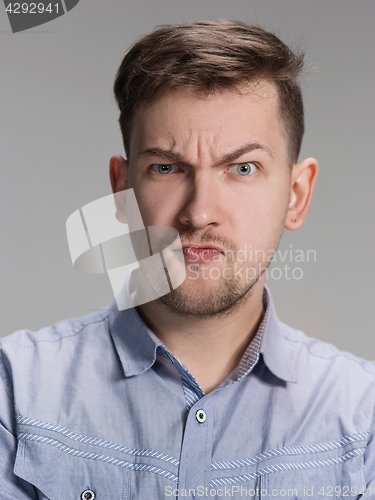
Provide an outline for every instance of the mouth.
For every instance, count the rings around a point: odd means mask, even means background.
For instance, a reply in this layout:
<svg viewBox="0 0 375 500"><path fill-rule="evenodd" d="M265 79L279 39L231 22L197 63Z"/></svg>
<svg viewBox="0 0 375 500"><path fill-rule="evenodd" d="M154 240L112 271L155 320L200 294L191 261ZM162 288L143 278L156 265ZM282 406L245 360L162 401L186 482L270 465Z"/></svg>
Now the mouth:
<svg viewBox="0 0 375 500"><path fill-rule="evenodd" d="M214 245L210 245L204 244L200 245L194 244L183 244L182 247L185 259L195 263L200 262L207 262L211 261L215 257L221 254L225 255L224 251L221 247Z"/></svg>

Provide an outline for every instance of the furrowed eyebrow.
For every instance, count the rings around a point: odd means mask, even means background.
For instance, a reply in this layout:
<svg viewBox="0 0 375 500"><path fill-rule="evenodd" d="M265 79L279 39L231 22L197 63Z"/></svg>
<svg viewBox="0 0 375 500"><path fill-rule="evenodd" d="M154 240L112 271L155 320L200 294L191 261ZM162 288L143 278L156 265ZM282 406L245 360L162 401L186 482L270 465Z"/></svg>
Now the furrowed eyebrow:
<svg viewBox="0 0 375 500"><path fill-rule="evenodd" d="M224 156L218 163L219 164L229 163L237 159L247 153L259 149L263 151L267 154L273 159L273 155L271 149L266 146L259 143L250 143L245 145L237 150ZM157 156L171 162L185 162L180 154L171 152L170 150L164 150L160 148L156 147L154 148L148 148L138 154L138 157L153 156Z"/></svg>
<svg viewBox="0 0 375 500"><path fill-rule="evenodd" d="M245 145L239 149L233 152L226 155L221 159L220 163L228 163L233 161L237 159L245 154L254 150L258 150L259 149L265 152L266 153L273 159L273 155L271 149L266 146L259 143L250 143Z"/></svg>
<svg viewBox="0 0 375 500"><path fill-rule="evenodd" d="M146 149L138 154L138 157L153 156L157 156L172 162L181 161L182 161L182 156L176 153L172 153L171 151L161 149L161 148L156 147L154 148L150 148Z"/></svg>

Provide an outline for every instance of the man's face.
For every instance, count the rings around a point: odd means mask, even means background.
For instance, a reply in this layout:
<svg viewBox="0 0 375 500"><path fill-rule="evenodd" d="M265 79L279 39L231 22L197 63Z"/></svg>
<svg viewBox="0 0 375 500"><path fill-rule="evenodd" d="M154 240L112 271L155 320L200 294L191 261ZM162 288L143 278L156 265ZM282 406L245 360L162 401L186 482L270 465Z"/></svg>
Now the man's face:
<svg viewBox="0 0 375 500"><path fill-rule="evenodd" d="M240 92L223 92L200 98L184 91L174 91L159 99L150 106L139 109L136 113L131 137L127 187L134 189L145 226L170 226L178 230L184 250L187 278L181 286L158 300L178 314L208 317L234 310L251 294L251 288L260 279L278 245L283 229L289 203L291 171L288 164L287 143L280 124L277 91L269 82L261 82Z"/></svg>

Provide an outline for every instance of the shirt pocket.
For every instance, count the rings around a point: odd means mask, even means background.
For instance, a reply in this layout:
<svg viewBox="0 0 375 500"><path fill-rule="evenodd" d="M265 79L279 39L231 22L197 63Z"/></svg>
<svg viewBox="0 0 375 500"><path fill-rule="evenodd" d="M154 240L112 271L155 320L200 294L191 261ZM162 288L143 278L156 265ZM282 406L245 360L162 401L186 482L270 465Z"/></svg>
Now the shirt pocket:
<svg viewBox="0 0 375 500"><path fill-rule="evenodd" d="M128 500L128 469L115 464L115 460L108 464L108 458L99 453L75 450L47 437L41 436L39 440L22 440L18 442L17 454L14 469L15 475L30 483L37 488L39 500L79 500L83 499L98 500Z"/></svg>
<svg viewBox="0 0 375 500"><path fill-rule="evenodd" d="M366 486L363 453L344 460L342 456L315 460L311 457L311 460L280 463L276 466L272 466L269 470L265 469L262 483L263 489L261 497L274 500L290 499L295 500L317 500L349 500L359 498L366 491Z"/></svg>

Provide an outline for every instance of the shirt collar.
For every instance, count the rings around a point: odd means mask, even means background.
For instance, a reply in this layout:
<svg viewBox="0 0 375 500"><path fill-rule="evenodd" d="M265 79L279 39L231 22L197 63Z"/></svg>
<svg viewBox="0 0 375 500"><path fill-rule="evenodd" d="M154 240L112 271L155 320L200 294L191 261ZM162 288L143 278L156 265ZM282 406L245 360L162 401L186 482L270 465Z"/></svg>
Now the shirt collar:
<svg viewBox="0 0 375 500"><path fill-rule="evenodd" d="M138 375L148 370L155 363L158 347L164 351L166 348L160 340L142 321L133 306L119 312L116 300L109 307L109 327L112 338L124 369L125 375L130 376ZM289 382L296 382L297 380L291 353L286 340L282 332L281 324L277 317L269 289L265 286L266 301L267 307L264 319L266 323L262 323L263 332L260 352L268 369L277 377ZM129 297L129 275L124 284L124 288Z"/></svg>
<svg viewBox="0 0 375 500"><path fill-rule="evenodd" d="M284 336L282 330L282 324L277 317L271 294L267 286L265 284L265 291L267 294L267 299L268 303L266 323L264 329L260 351L262 353L265 364L272 373L279 378L289 382L297 382L297 375L294 361L293 360L293 353L290 348L287 340Z"/></svg>

